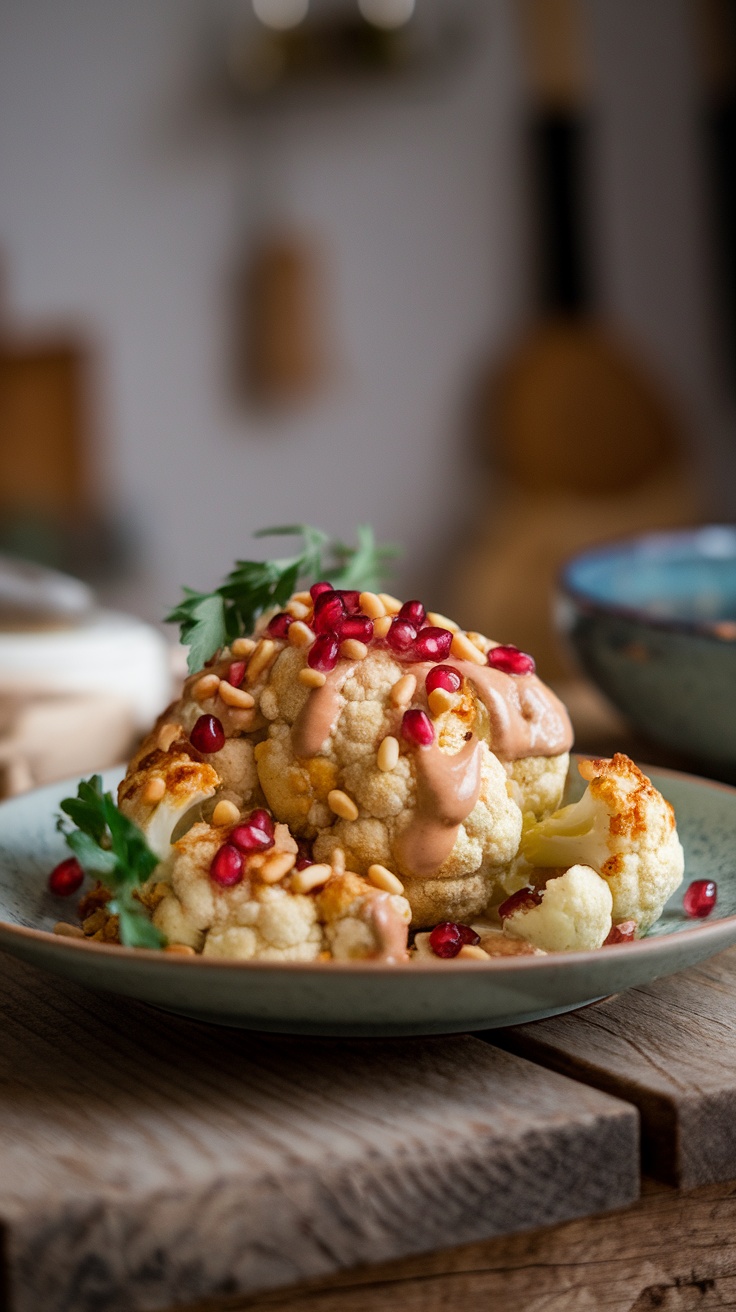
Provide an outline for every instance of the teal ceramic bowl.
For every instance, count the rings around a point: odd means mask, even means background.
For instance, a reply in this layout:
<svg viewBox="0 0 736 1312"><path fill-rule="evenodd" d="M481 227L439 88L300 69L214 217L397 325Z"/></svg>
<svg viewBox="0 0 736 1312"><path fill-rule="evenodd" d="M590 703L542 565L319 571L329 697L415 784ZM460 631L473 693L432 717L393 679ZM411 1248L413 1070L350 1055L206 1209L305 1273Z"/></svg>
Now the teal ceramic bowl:
<svg viewBox="0 0 736 1312"><path fill-rule="evenodd" d="M289 1034L369 1037L451 1033L496 1028L558 1014L695 964L736 942L736 789L664 770L650 775L674 807L686 858L685 879L646 938L593 952L496 958L490 961L428 961L391 965L378 962L310 963L240 962L136 950L55 936L51 931L58 918L74 921L74 906L48 893L47 873L67 852L53 821L61 798L70 794L75 784L57 784L0 805L0 949L89 988L124 995L207 1022ZM683 910L682 891L694 879L714 879L718 887L717 905L707 920L689 920ZM578 798L585 786L573 764L567 799ZM114 788L121 774L106 775L105 786Z"/></svg>
<svg viewBox="0 0 736 1312"><path fill-rule="evenodd" d="M645 535L589 550L573 558L562 571L557 613L559 624L587 674L642 734L722 776L736 775L736 526L711 526L693 530Z"/></svg>

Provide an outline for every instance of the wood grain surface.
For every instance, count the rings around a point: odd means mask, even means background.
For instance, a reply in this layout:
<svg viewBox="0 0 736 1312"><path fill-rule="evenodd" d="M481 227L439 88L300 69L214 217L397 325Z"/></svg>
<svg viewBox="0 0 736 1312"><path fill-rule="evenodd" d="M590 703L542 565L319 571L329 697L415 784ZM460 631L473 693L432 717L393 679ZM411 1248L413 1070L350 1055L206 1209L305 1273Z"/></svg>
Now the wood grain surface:
<svg viewBox="0 0 736 1312"><path fill-rule="evenodd" d="M630 991L583 1011L488 1036L491 1041L636 1104L642 1117L643 1168L649 1175L687 1187L736 1178L736 947L684 973Z"/></svg>
<svg viewBox="0 0 736 1312"><path fill-rule="evenodd" d="M470 1038L377 1042L272 1039L194 1024L125 1000L103 998L0 956L0 1192L7 1312L138 1312L223 1294L254 1293L357 1265L512 1232L627 1204L638 1195L637 1113L634 1108Z"/></svg>
<svg viewBox="0 0 736 1312"><path fill-rule="evenodd" d="M736 1186L719 1184L684 1194L648 1181L641 1201L625 1212L588 1218L528 1234L483 1242L332 1277L254 1299L234 1299L196 1306L196 1312L335 1312L693 1312L723 1312L736 1307Z"/></svg>

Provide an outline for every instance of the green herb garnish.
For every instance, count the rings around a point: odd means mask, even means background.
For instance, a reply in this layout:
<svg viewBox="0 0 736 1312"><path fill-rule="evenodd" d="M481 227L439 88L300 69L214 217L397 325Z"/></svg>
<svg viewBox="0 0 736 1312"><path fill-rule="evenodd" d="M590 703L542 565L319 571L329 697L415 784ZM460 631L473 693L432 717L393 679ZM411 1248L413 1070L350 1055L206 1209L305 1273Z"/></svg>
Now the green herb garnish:
<svg viewBox="0 0 736 1312"><path fill-rule="evenodd" d="M120 939L125 946L143 948L160 948L166 940L151 922L133 892L150 877L159 860L149 847L140 829L119 811L110 792L103 793L101 776L95 775L79 783L76 797L61 800L60 808L71 820L76 828L68 829L64 816L58 816L57 827L87 875L98 878L113 895L107 906L110 913L118 915Z"/></svg>
<svg viewBox="0 0 736 1312"><path fill-rule="evenodd" d="M179 623L182 644L189 647L188 666L190 673L201 669L217 650L239 637L251 633L257 617L270 608L283 606L298 587L326 578L336 587L374 591L380 587L387 561L399 554L396 547L376 545L371 526L360 526L357 531L357 547L349 547L338 541L333 541L322 531L307 525L291 525L260 530L253 536L260 538L271 536L302 536L305 548L300 555L269 561L237 561L234 569L220 586L210 593L200 593L185 587L183 600L166 618L167 622Z"/></svg>

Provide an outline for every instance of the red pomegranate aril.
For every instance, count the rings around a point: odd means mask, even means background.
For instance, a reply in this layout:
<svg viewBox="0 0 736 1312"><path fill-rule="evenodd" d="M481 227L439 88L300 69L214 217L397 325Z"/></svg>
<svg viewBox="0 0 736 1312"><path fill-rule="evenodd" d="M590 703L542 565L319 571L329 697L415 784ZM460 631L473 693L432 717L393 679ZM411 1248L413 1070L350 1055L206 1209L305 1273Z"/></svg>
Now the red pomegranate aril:
<svg viewBox="0 0 736 1312"><path fill-rule="evenodd" d="M298 850L298 854L295 865L295 869L302 870L314 864L312 853L311 846L306 840L301 839L297 840Z"/></svg>
<svg viewBox="0 0 736 1312"><path fill-rule="evenodd" d="M79 889L85 878L84 871L75 857L70 857L58 864L51 872L48 879L48 886L50 891L57 896L70 896Z"/></svg>
<svg viewBox="0 0 736 1312"><path fill-rule="evenodd" d="M225 734L221 721L216 717L210 714L204 714L199 717L189 735L191 743L196 749L204 754L211 754L220 751L225 742Z"/></svg>
<svg viewBox="0 0 736 1312"><path fill-rule="evenodd" d="M341 640L356 639L366 644L370 643L373 637L373 621L367 616L360 614L348 615L341 623L339 627L339 636Z"/></svg>
<svg viewBox="0 0 736 1312"><path fill-rule="evenodd" d="M520 910L529 910L539 905L542 900L542 895L534 889L526 887L509 896L498 908L499 915L502 921Z"/></svg>
<svg viewBox="0 0 736 1312"><path fill-rule="evenodd" d="M415 626L408 621L395 618L392 623L385 640L389 647L398 654L409 654L418 635Z"/></svg>
<svg viewBox="0 0 736 1312"><path fill-rule="evenodd" d="M335 594L340 597L345 607L346 611L349 615L357 614L360 610L360 592L356 590L342 590L338 589Z"/></svg>
<svg viewBox="0 0 736 1312"><path fill-rule="evenodd" d="M274 832L274 821L270 813L264 809L259 808L253 811L248 818L247 823L252 825L261 830L267 835L272 837Z"/></svg>
<svg viewBox="0 0 736 1312"><path fill-rule="evenodd" d="M431 721L423 709L411 708L404 713L402 720L402 734L410 742L418 746L429 746L434 742L435 732Z"/></svg>
<svg viewBox="0 0 736 1312"><path fill-rule="evenodd" d="M431 932L429 938L429 944L435 955L445 959L456 957L464 945L477 945L480 941L480 937L470 926L454 922L441 922Z"/></svg>
<svg viewBox="0 0 736 1312"><path fill-rule="evenodd" d="M603 946L614 945L634 940L637 927L637 922L633 920L629 920L613 925L607 937L604 941Z"/></svg>
<svg viewBox="0 0 736 1312"><path fill-rule="evenodd" d="M453 635L449 630L429 626L422 629L418 634L413 647L413 655L417 660L443 661L449 656Z"/></svg>
<svg viewBox="0 0 736 1312"><path fill-rule="evenodd" d="M336 592L332 591L320 594L315 601L312 627L316 633L321 634L337 631L346 614L345 604L340 596Z"/></svg>
<svg viewBox="0 0 736 1312"><path fill-rule="evenodd" d="M512 645L501 645L489 650L487 657L487 662L489 666L504 673L518 675L526 675L535 673L535 663L533 657Z"/></svg>
<svg viewBox="0 0 736 1312"><path fill-rule="evenodd" d="M439 688L451 693L457 693L462 685L462 677L458 671L450 666L439 665L428 672L425 683L427 695Z"/></svg>
<svg viewBox="0 0 736 1312"><path fill-rule="evenodd" d="M332 671L337 663L339 652L339 639L332 633L325 633L317 636L307 655L307 662L310 668L326 673Z"/></svg>
<svg viewBox="0 0 736 1312"><path fill-rule="evenodd" d="M230 844L235 846L241 852L249 853L266 851L274 845L273 833L261 828L250 820L234 828L230 835Z"/></svg>
<svg viewBox="0 0 736 1312"><path fill-rule="evenodd" d="M210 867L210 879L221 887L231 887L242 881L244 860L242 853L231 843L227 843L216 852Z"/></svg>
<svg viewBox="0 0 736 1312"><path fill-rule="evenodd" d="M410 622L418 631L426 621L426 611L421 601L414 599L406 602L402 605L398 613L398 618Z"/></svg>
<svg viewBox="0 0 736 1312"><path fill-rule="evenodd" d="M246 661L232 661L224 680L235 687L240 687L245 676L246 665Z"/></svg>
<svg viewBox="0 0 736 1312"><path fill-rule="evenodd" d="M688 918L704 918L708 916L716 905L717 897L717 886L714 880L694 880L688 887L683 897L683 906Z"/></svg>
<svg viewBox="0 0 736 1312"><path fill-rule="evenodd" d="M270 636L279 639L286 639L288 636L288 631L293 621L293 617L285 612L279 612L270 619L267 627L267 631Z"/></svg>
<svg viewBox="0 0 736 1312"><path fill-rule="evenodd" d="M330 583L325 581L319 581L310 587L309 591L313 602L316 602L317 598L324 593L334 591Z"/></svg>

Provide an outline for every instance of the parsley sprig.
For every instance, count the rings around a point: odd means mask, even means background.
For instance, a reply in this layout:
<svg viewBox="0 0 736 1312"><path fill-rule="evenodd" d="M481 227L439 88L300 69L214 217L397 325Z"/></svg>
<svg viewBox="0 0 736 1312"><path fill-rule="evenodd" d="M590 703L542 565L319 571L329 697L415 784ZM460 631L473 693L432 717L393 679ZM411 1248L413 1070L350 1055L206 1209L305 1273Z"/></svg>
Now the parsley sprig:
<svg viewBox="0 0 736 1312"><path fill-rule="evenodd" d="M350 547L338 541L331 541L327 534L309 525L292 525L261 529L254 537L302 536L304 544L303 552L290 557L264 561L237 561L233 570L214 592L202 593L184 587L184 599L166 617L167 622L179 623L182 644L189 647L188 665L190 673L200 669L217 650L237 637L249 634L258 616L266 610L284 605L298 586L326 578L336 587L373 591L380 586L387 562L398 554L397 547L376 545L372 527L365 525L357 529L357 547Z"/></svg>
<svg viewBox="0 0 736 1312"><path fill-rule="evenodd" d="M76 797L62 800L60 806L64 816L58 816L57 827L87 875L98 878L113 895L107 906L110 912L118 915L120 939L125 946L144 948L160 948L165 940L147 916L141 904L134 896L134 891L149 878L159 861L149 847L140 829L117 809L111 793L103 793L101 776L95 775L79 783ZM68 829L65 816L69 817L76 828Z"/></svg>

